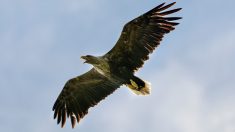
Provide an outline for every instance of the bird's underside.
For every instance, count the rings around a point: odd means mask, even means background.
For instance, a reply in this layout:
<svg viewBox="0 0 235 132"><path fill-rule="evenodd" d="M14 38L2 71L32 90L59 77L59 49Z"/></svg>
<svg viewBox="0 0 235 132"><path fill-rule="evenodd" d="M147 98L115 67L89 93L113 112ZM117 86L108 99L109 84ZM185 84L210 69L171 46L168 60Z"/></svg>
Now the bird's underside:
<svg viewBox="0 0 235 132"><path fill-rule="evenodd" d="M71 79L67 81L62 91L58 97L53 107L54 114L54 118L57 118L57 124L61 123L62 128L65 123L67 118L70 118L73 129L76 123L80 121L88 112L89 108L94 106L98 103L103 99L112 93L123 84L130 88L134 93L142 95L148 95L150 92L150 85L145 81L134 75L134 74L139 68L143 66L144 62L149 58L149 54L153 52L155 48L159 45L164 35L168 33L173 30L178 23L174 22L174 21L182 18L178 17L167 17L167 15L174 13L180 10L181 8L174 9L166 11L165 10L169 8L175 4L175 2L170 4L165 5L165 3L161 4L153 9L127 23L124 27L120 37L116 44L109 52L104 55L99 57L91 56L92 55L82 56L85 62L93 65L92 69L84 74L77 77Z"/></svg>

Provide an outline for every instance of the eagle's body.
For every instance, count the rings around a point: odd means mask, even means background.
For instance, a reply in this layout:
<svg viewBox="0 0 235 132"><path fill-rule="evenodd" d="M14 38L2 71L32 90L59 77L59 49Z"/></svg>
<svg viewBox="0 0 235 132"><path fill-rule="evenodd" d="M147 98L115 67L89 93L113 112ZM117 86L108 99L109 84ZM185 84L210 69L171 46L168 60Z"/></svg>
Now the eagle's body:
<svg viewBox="0 0 235 132"><path fill-rule="evenodd" d="M88 109L96 104L109 95L122 85L126 85L135 93L139 95L146 95L150 94L150 84L134 75L139 68L143 66L145 60L149 59L149 55L159 44L162 39L164 34L168 33L173 30L178 23L171 22L182 18L178 17L162 17L178 11L182 8L179 8L168 11L162 12L170 7L175 4L175 2L164 6L164 3L158 6L146 13L127 23L124 27L121 35L115 46L107 53L105 55L96 57L91 55L82 56L81 58L85 60L85 64L86 62L94 66L91 70L84 74L69 80L65 85L63 89L55 103L53 107L54 112L54 118L58 118L57 123L61 123L62 127L64 126L66 119L66 115L71 118L72 127L74 127L76 122L78 122L88 113Z"/></svg>
<svg viewBox="0 0 235 132"><path fill-rule="evenodd" d="M124 84L126 85L137 94L143 94L141 95L149 94L150 90L150 85L146 82L142 80L135 76L134 77L134 73L125 65L118 65L119 63L110 59L106 56L97 57L89 55L85 56L80 57L85 60L86 60L85 63L89 63L93 65L94 69L100 74L107 78L107 79L113 83L119 84L120 85Z"/></svg>

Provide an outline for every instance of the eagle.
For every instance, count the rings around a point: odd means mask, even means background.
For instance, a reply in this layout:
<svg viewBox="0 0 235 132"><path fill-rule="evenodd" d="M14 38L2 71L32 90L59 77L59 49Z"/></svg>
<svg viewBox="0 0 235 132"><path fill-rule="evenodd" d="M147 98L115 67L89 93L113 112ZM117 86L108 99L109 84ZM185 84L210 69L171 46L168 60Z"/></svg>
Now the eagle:
<svg viewBox="0 0 235 132"><path fill-rule="evenodd" d="M180 8L166 10L175 4L177 2L174 2L167 5L164 3L161 4L149 11L125 24L121 33L120 37L113 48L108 52L102 56L93 56L91 55L81 56L85 63L91 64L93 68L87 72L81 75L71 79L66 82L65 85L54 104L53 108L54 114L54 119L58 118L57 119L57 124L61 123L61 127L65 126L66 118L70 118L71 120L72 128L74 128L77 121L77 123L88 113L88 109L94 106L121 86L125 85L137 95L149 95L151 86L147 81L141 79L134 75L136 71L143 66L144 62L149 59L149 54L153 52L155 48L159 45L164 35L175 29L175 26L180 24L174 21L182 18L180 17L172 17L166 16L182 9Z"/></svg>

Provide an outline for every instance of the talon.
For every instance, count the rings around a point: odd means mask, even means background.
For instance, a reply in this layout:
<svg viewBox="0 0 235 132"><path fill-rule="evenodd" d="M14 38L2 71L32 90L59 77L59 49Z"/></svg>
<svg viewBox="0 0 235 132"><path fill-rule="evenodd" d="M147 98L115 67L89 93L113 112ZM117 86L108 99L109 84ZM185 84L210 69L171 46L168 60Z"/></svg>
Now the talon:
<svg viewBox="0 0 235 132"><path fill-rule="evenodd" d="M130 81L132 86L136 89L139 89L138 85L131 79Z"/></svg>

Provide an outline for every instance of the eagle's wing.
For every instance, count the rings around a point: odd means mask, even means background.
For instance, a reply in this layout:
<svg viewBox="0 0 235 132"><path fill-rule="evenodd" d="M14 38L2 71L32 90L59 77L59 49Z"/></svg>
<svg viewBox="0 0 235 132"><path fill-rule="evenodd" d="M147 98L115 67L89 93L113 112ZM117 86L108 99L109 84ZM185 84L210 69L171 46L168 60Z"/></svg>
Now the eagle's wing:
<svg viewBox="0 0 235 132"><path fill-rule="evenodd" d="M71 118L71 122L73 129L77 121L78 123L82 117L88 113L88 109L93 106L95 105L107 96L116 90L121 84L117 82L110 81L105 77L98 73L95 69L91 69L91 70L84 74L75 78L69 80L65 85L62 91L58 97L53 107L54 114L54 118L57 118L57 121L58 125L61 121L61 126L63 127L65 123L66 119L66 115Z"/></svg>
<svg viewBox="0 0 235 132"><path fill-rule="evenodd" d="M168 33L173 30L174 30L174 25L175 27L178 23L172 21L177 20L182 18L180 17L163 17L165 16L176 12L180 10L182 8L172 9L174 10L165 11L165 9L167 9L173 5L175 4L175 2L164 6L165 3L162 4L158 6L144 14L129 22L124 26L123 30L119 39L114 47L106 54L103 56L111 60L115 60L115 65L128 67L133 72L139 68L144 64L144 61L148 59L148 55L153 52L153 51L159 44L162 39L164 34Z"/></svg>

